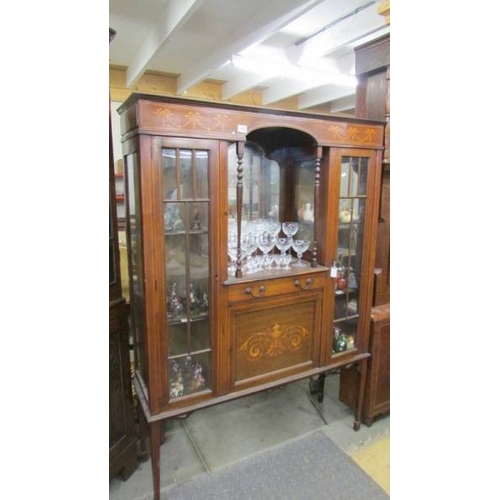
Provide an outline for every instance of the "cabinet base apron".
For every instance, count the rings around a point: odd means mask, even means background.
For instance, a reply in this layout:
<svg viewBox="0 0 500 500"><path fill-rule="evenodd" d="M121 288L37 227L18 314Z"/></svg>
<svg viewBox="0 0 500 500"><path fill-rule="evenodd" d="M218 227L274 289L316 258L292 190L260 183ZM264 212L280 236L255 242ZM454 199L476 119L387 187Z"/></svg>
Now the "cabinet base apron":
<svg viewBox="0 0 500 500"><path fill-rule="evenodd" d="M161 423L169 419L188 415L197 410L201 409L281 386L308 378L318 377L317 386L317 394L318 402L322 403L324 395L324 384L326 375L337 371L347 366L357 365L360 373L354 410L353 430L358 431L361 424L361 417L364 400L367 375L367 364L370 354L363 353L351 358L324 367L312 369L292 376L244 390L227 394L194 404L172 409L152 416L149 410L147 391L139 374L135 374L133 382L143 414L149 427L151 461L153 477L154 500L160 500L160 447L162 442L161 429Z"/></svg>

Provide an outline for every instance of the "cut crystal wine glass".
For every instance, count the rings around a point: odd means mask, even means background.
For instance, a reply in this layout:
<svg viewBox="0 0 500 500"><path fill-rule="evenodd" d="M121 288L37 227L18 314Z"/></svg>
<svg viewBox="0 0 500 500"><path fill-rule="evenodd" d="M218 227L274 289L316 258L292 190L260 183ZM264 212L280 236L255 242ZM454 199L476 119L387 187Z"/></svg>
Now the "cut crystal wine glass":
<svg viewBox="0 0 500 500"><path fill-rule="evenodd" d="M268 268L270 264L270 260L268 254L273 248L275 244L275 240L274 236L270 233L265 230L258 238L257 244L259 249L261 250L264 255L262 262L262 268L264 269Z"/></svg>
<svg viewBox="0 0 500 500"><path fill-rule="evenodd" d="M288 238L292 238L297 232L299 228L299 226L297 222L283 222L282 225L282 229L284 233Z"/></svg>
<svg viewBox="0 0 500 500"><path fill-rule="evenodd" d="M296 251L297 255L298 261L291 266L296 267L304 267L308 264L305 264L302 260L302 256L305 251L309 248L310 242L309 240L293 240L292 244L293 249Z"/></svg>
<svg viewBox="0 0 500 500"><path fill-rule="evenodd" d="M278 238L276 241L276 247L277 247L281 254L279 264L280 266L284 264L284 257L287 250L291 247L292 243L292 239L290 238Z"/></svg>

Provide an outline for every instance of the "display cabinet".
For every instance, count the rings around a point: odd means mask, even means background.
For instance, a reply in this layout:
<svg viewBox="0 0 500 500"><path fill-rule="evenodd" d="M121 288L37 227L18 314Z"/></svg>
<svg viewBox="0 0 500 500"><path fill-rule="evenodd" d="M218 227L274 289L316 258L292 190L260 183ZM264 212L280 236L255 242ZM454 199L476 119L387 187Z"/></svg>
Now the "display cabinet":
<svg viewBox="0 0 500 500"><path fill-rule="evenodd" d="M111 109L109 115L109 285L109 443L109 477L119 473L126 480L137 467L137 437L135 429L129 349L129 328L128 324L129 310L122 293L121 282L116 196L111 115ZM110 43L115 35L115 30L109 29Z"/></svg>
<svg viewBox="0 0 500 500"><path fill-rule="evenodd" d="M149 426L155 499L159 499L159 455L161 422L209 406L305 378L319 377L318 398L323 398L324 375L347 366L358 366L360 377L355 389L354 429L359 428L366 376L376 217L384 128L381 122L272 110L149 95L134 94L119 108L124 159L131 315L136 350L134 386Z"/></svg>

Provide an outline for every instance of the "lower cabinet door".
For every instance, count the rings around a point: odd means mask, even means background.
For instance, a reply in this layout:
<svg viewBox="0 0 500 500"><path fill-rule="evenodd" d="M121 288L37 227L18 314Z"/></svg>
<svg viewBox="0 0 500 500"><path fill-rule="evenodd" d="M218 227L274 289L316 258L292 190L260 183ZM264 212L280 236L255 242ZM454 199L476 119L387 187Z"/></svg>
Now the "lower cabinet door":
<svg viewBox="0 0 500 500"><path fill-rule="evenodd" d="M232 389L240 389L244 386L253 386L268 382L309 369L318 364L319 356L319 344L321 331L322 293L318 290L288 295L284 297L258 298L247 303L231 306L228 311L229 317L230 345L232 369Z"/></svg>

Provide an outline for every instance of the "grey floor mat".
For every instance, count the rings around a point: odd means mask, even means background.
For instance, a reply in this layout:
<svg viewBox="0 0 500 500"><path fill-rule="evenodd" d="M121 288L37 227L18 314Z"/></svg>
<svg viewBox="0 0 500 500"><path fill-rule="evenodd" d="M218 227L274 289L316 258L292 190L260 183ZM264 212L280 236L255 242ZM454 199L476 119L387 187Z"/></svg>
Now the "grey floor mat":
<svg viewBox="0 0 500 500"><path fill-rule="evenodd" d="M305 436L208 473L201 474L162 492L162 500L316 500L387 500L390 496L322 431L315 431ZM221 443L221 446L230 446L230 443Z"/></svg>

